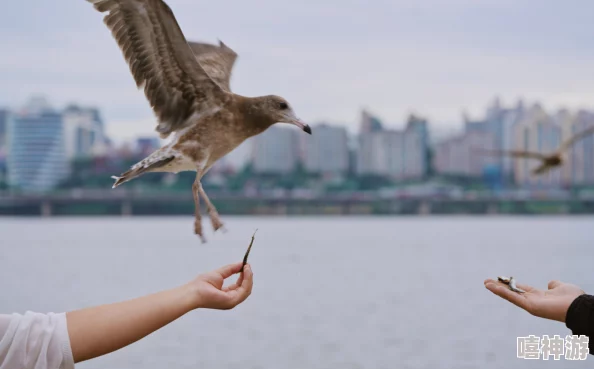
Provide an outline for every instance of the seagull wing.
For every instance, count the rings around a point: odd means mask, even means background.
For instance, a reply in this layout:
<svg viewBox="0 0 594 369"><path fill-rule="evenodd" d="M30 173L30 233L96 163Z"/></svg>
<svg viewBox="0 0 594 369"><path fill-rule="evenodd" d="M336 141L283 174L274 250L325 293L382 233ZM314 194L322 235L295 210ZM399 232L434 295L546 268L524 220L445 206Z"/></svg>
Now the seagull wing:
<svg viewBox="0 0 594 369"><path fill-rule="evenodd" d="M196 59L177 22L173 13L167 4L161 0L87 0L100 12L108 12L103 21L111 31L125 58L138 87L143 87L146 97L159 121L156 129L163 138L175 131L184 128L193 122L187 119L194 114L208 112L222 105L228 97L226 92L210 77Z"/></svg>
<svg viewBox="0 0 594 369"><path fill-rule="evenodd" d="M230 86L230 82L233 66L238 56L236 52L219 40L219 46L210 44L188 41L189 44L197 60L209 76L224 89L228 92L231 92Z"/></svg>
<svg viewBox="0 0 594 369"><path fill-rule="evenodd" d="M586 136L594 133L594 127L591 127L577 134L565 141L561 144L558 150L558 154L568 149L572 146L579 140L585 137Z"/></svg>
<svg viewBox="0 0 594 369"><path fill-rule="evenodd" d="M497 155L502 156L510 156L518 158L529 158L542 160L546 158L546 156L542 154L534 152L522 151L511 150L509 151L500 151L494 150L496 151L486 150L477 150L477 151L489 154Z"/></svg>

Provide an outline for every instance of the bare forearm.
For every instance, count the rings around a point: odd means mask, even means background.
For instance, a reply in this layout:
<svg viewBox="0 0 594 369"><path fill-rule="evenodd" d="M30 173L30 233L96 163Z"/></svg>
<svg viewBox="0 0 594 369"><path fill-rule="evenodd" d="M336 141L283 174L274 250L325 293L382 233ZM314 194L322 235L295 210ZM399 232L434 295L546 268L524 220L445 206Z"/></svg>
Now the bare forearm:
<svg viewBox="0 0 594 369"><path fill-rule="evenodd" d="M244 267L241 262L222 267L216 270L200 275L184 286L123 302L82 309L66 313L68 332L72 354L75 363L91 359L120 349L141 339L175 320L188 312L197 308L218 309L230 309L243 302L251 293L253 282L253 275L249 263ZM240 272L243 267L243 272L235 284L223 288L225 279Z"/></svg>
<svg viewBox="0 0 594 369"><path fill-rule="evenodd" d="M115 351L132 343L148 335L182 316L196 307L192 291L186 286L165 291L123 302L82 309L67 313L67 323L74 361L79 362L90 359Z"/></svg>

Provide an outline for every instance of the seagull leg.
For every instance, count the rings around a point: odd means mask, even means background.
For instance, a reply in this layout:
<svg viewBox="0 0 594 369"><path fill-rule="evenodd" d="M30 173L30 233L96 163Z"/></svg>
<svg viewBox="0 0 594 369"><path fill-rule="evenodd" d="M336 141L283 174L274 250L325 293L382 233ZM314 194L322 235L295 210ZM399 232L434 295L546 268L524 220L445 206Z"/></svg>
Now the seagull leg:
<svg viewBox="0 0 594 369"><path fill-rule="evenodd" d="M223 225L224 226L220 219L220 217L214 205L211 203L200 182L198 184L198 190L200 194L204 200L206 204L207 208L212 224L214 230L216 231L222 227L224 231Z"/></svg>
<svg viewBox="0 0 594 369"><path fill-rule="evenodd" d="M203 243L207 242L203 234L201 219L200 204L200 200L199 195L201 187L202 189L198 176L192 186L194 202L195 206L195 213L194 230L195 234L199 236L202 242Z"/></svg>

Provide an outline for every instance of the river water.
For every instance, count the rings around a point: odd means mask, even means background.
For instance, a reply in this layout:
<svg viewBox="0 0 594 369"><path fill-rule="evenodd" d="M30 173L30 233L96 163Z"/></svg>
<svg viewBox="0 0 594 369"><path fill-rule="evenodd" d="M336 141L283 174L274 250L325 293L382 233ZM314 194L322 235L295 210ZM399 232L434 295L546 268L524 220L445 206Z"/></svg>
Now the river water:
<svg viewBox="0 0 594 369"><path fill-rule="evenodd" d="M250 257L255 277L254 291L245 303L230 311L194 311L141 341L109 355L76 366L83 369L242 368L304 369L309 368L589 368L593 357L583 361L524 360L516 358L516 337L571 334L564 324L538 319L493 295L483 287L483 279L500 275L513 275L521 282L545 288L550 278L575 283L588 292L594 291L594 277L591 267L594 256L594 217L235 217L223 216L228 233L207 234L209 242L203 245L193 234L192 217L82 218L0 218L0 311L5 313L26 311L59 312L128 299L185 283L199 273L242 259L254 229L259 229ZM211 231L207 218L204 226Z"/></svg>

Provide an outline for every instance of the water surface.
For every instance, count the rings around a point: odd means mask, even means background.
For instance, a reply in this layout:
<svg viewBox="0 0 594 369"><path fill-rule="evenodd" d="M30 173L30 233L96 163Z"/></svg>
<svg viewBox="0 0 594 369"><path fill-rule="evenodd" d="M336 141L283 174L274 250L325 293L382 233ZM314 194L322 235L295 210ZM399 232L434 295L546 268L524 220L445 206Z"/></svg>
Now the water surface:
<svg viewBox="0 0 594 369"><path fill-rule="evenodd" d="M591 368L593 356L584 362L529 360L516 359L516 336L571 334L563 324L538 319L489 293L483 286L483 279L503 274L512 275L525 283L545 287L550 278L576 283L589 292L594 291L594 276L590 268L594 259L594 217L410 217L328 217L312 218L223 217L229 232L225 234L207 234L209 242L203 246L193 234L191 217L85 218L0 218L0 312L27 311L58 312L128 299L185 283L197 274L242 259L254 229L259 228L250 258L256 279L252 297L232 311L195 311L132 346L98 359L77 365L79 369L254 368L429 368Z"/></svg>

